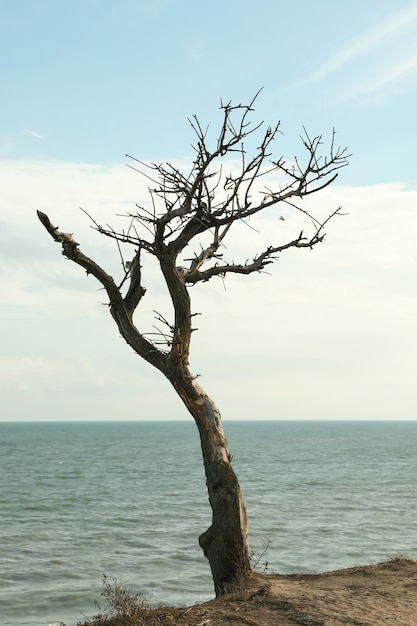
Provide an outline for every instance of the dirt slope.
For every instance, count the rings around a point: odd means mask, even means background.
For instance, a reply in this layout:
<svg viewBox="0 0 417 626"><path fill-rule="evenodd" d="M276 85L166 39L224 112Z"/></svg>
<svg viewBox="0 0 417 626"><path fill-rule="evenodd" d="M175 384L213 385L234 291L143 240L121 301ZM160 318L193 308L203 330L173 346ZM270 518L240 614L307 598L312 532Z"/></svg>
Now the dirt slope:
<svg viewBox="0 0 417 626"><path fill-rule="evenodd" d="M183 626L222 626L228 624L235 626L378 626L386 625L405 626L417 626L417 561L400 558L373 566L359 567L316 575L284 575L254 576L250 591L184 609L176 617L174 623Z"/></svg>

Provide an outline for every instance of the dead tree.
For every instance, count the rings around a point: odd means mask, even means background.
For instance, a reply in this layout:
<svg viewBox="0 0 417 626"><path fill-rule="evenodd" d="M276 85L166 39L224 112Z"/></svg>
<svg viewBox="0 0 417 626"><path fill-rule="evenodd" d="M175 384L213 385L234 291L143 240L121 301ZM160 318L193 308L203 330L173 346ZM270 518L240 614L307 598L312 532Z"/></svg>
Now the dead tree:
<svg viewBox="0 0 417 626"><path fill-rule="evenodd" d="M81 251L80 245L71 234L58 230L44 213L38 211L39 219L56 242L62 243L62 254L94 276L108 293L110 311L122 336L135 352L161 372L168 379L194 419L199 430L209 498L212 511L212 525L199 537L199 543L210 563L216 595L222 594L250 571L247 513L238 480L232 468L230 451L223 429L219 410L190 371L190 349L193 317L189 287L230 273L247 275L262 271L284 251L291 248L312 248L324 240L326 222L341 211L339 207L321 222L296 203L302 199L325 188L336 179L338 172L348 161L347 149L334 146L334 134L326 156L321 154L322 137L310 138L306 131L302 138L306 158L302 161L271 160L270 150L279 133L279 124L262 131L261 124L254 126L249 122L256 96L248 105L221 104L222 120L219 133L212 146L197 117L189 120L196 139L195 158L189 171L184 173L173 164L143 163L134 159L131 164L151 181L151 209L140 206L129 217L127 230L117 231L93 221L98 232L116 241L120 249L129 245L133 247L133 260L125 265L125 271L119 284L101 267ZM310 231L308 235L301 232L289 240L280 243L274 242L244 263L224 260L225 242L236 222L245 222L266 208L286 205L305 214ZM168 326L162 342L145 334L136 327L133 316L145 295L141 274L141 265L146 254L156 258L172 303L173 317L171 323L159 316ZM249 157L244 144L260 135L258 146ZM228 158L233 157L235 173L223 174ZM260 186L267 176L274 186Z"/></svg>

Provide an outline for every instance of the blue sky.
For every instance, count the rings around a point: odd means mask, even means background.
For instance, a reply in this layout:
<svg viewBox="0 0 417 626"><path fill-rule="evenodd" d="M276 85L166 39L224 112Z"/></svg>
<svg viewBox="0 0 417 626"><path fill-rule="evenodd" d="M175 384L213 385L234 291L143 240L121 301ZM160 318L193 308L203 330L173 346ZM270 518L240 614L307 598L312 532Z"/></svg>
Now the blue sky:
<svg viewBox="0 0 417 626"><path fill-rule="evenodd" d="M215 131L221 99L247 103L261 86L254 119L273 124L280 119L283 133L273 149L290 158L301 152L299 136L303 126L328 140L335 126L338 140L352 152L351 162L333 187L314 199L313 207L326 214L341 204L349 215L330 225L327 243L310 253L284 255L268 275L199 287L194 309L204 311L191 365L227 419L415 419L417 406L414 378L417 359L416 319L417 153L417 4L409 1L364 0L347 3L301 1L293 5L270 0L197 3L186 0L38 0L1 3L0 34L2 96L0 106L0 248L2 353L0 357L1 419L182 419L185 411L157 372L153 372L120 341L94 284L60 256L57 246L42 232L35 218L36 209L44 210L64 230L75 231L85 250L117 272L117 254L91 230L79 206L105 222L146 198L146 182L125 167L127 153L143 160L187 162L193 156L189 144L194 140L186 118L196 114ZM244 235L238 243L243 254L257 250L258 242ZM281 236L273 217L263 223L267 236ZM162 295L150 269L148 291L154 290L157 306Z"/></svg>

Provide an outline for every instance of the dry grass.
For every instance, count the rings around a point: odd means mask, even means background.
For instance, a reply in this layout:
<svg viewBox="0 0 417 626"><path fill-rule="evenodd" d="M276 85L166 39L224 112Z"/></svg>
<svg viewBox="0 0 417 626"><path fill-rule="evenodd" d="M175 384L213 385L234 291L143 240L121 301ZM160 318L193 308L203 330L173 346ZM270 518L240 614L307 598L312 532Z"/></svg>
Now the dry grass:
<svg viewBox="0 0 417 626"><path fill-rule="evenodd" d="M96 606L98 613L92 620L88 620L84 622L78 622L77 626L171 626L176 623L177 618L184 610L171 607L153 607L142 594L133 592L129 589L122 587L114 578L111 582L103 575L103 589L101 595L105 605L101 607L101 603L96 601Z"/></svg>

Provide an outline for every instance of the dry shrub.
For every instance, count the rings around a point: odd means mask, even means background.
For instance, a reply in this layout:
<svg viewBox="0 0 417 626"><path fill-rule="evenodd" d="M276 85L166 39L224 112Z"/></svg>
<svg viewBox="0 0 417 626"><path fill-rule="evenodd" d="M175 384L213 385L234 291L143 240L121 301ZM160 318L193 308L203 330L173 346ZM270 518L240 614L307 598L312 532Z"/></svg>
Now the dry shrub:
<svg viewBox="0 0 417 626"><path fill-rule="evenodd" d="M104 574L103 577L103 589L101 595L105 602L105 606L103 608L98 601L95 606L99 611L98 615L92 620L88 620L85 622L78 622L77 626L171 626L175 623L175 619L180 610L170 607L153 607L144 597L141 593L134 593L129 589L124 588L114 579L110 582Z"/></svg>

